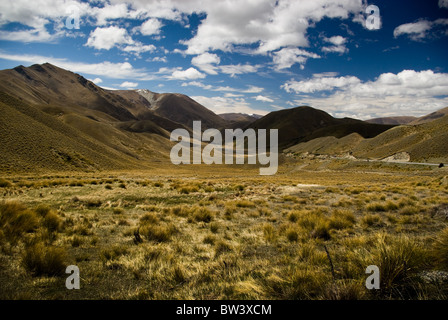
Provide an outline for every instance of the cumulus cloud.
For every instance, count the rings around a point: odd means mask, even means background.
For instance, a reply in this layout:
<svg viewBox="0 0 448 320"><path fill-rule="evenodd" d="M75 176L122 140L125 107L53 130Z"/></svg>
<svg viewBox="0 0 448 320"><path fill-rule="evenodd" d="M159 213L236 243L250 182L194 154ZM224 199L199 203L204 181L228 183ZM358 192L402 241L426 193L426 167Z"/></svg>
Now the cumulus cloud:
<svg viewBox="0 0 448 320"><path fill-rule="evenodd" d="M196 69L191 67L189 69L183 70L177 70L172 73L168 78L168 79L175 80L190 80L204 78L207 76Z"/></svg>
<svg viewBox="0 0 448 320"><path fill-rule="evenodd" d="M160 20L156 19L148 19L148 20L144 22L141 26L139 30L140 30L141 34L148 36L151 35L156 35L160 34L163 25Z"/></svg>
<svg viewBox="0 0 448 320"><path fill-rule="evenodd" d="M256 99L254 100L265 102L269 102L271 103L275 101L270 98L265 96L259 95L253 98Z"/></svg>
<svg viewBox="0 0 448 320"><path fill-rule="evenodd" d="M307 80L298 81L292 80L288 81L280 87L288 92L303 93L312 93L320 91L329 91L338 88L342 88L352 86L360 83L360 81L357 77L351 76L346 76L342 77L317 77Z"/></svg>
<svg viewBox="0 0 448 320"><path fill-rule="evenodd" d="M325 37L324 41L333 45L329 46L322 47L322 51L327 52L331 52L338 53L342 54L348 52L348 50L345 45L347 41L347 39L341 36L334 36L329 38Z"/></svg>
<svg viewBox="0 0 448 320"><path fill-rule="evenodd" d="M138 86L138 84L139 83L126 81L122 83L121 82L120 87L130 89L130 88L134 88Z"/></svg>
<svg viewBox="0 0 448 320"><path fill-rule="evenodd" d="M383 73L376 80L363 82L354 76L313 78L306 80L298 81L290 80L281 86L285 91L301 95L311 93L325 93L322 95L306 96L295 102L303 104L309 104L327 111L346 115L350 114L360 118L367 118L376 116L395 115L405 114L418 116L445 107L448 103L448 73L436 73L431 70L418 71L412 70L404 70L396 74L392 73Z"/></svg>
<svg viewBox="0 0 448 320"><path fill-rule="evenodd" d="M197 96L193 96L192 98L209 109L218 114L227 113L236 113L257 114L264 115L270 112L269 111L253 108L244 98L240 97L228 97L217 96L213 97Z"/></svg>
<svg viewBox="0 0 448 320"><path fill-rule="evenodd" d="M309 52L298 48L288 47L289 48L284 48L278 51L273 54L273 61L275 68L279 70L289 68L294 64L299 63L303 67L306 62L309 58L317 59L321 57L314 53Z"/></svg>
<svg viewBox="0 0 448 320"><path fill-rule="evenodd" d="M252 73L257 72L260 66L256 65L244 64L246 65L239 64L237 65L223 65L219 67L220 71L225 74L229 74L232 78L233 77L238 74Z"/></svg>
<svg viewBox="0 0 448 320"><path fill-rule="evenodd" d="M273 0L255 1L245 1L229 0L231 1L203 3L202 10L208 14L199 26L196 34L193 38L183 42L187 47L186 54L198 54L212 50L232 51L236 45L258 44L255 52L262 54L280 49L284 47L304 47L309 45L306 36L306 32L311 23L318 22L325 17L347 19L351 14L355 14L361 11L363 4L361 0L342 0L320 1L310 0L304 1L286 0L278 2Z"/></svg>
<svg viewBox="0 0 448 320"><path fill-rule="evenodd" d="M92 80L89 80L96 84L98 85L99 84L103 82L102 79L97 77L98 78L96 78Z"/></svg>
<svg viewBox="0 0 448 320"><path fill-rule="evenodd" d="M448 24L448 19L438 19L434 21L430 21L422 19L415 22L403 24L395 28L393 33L395 38L401 36L405 36L409 37L412 41L421 41L429 37L438 37L443 36L448 34L448 30L446 27Z"/></svg>
<svg viewBox="0 0 448 320"><path fill-rule="evenodd" d="M135 69L129 62L117 63L106 61L98 63L92 63L76 62L65 59L36 55L29 55L7 54L0 51L0 59L2 59L24 63L35 64L50 63L71 71L97 76L103 76L115 79L128 79L130 78L144 80L153 80L158 79L156 75L151 74L144 69Z"/></svg>
<svg viewBox="0 0 448 320"><path fill-rule="evenodd" d="M427 31L431 29L431 22L426 20L422 20L416 22L403 24L395 28L393 33L395 38L399 37L401 35L405 35L409 36L412 40L418 40L424 38L425 38L426 34Z"/></svg>
<svg viewBox="0 0 448 320"><path fill-rule="evenodd" d="M217 55L206 52L192 58L191 63L192 65L196 66L203 71L207 73L212 75L216 75L218 74L216 65L220 63L220 59Z"/></svg>
<svg viewBox="0 0 448 320"><path fill-rule="evenodd" d="M92 47L96 49L101 50L99 49L109 50L117 45L126 44L133 44L134 42L128 34L126 29L115 26L111 26L106 28L101 28L99 27L90 33L86 46Z"/></svg>
<svg viewBox="0 0 448 320"><path fill-rule="evenodd" d="M439 0L438 5L440 8L448 8L448 0Z"/></svg>

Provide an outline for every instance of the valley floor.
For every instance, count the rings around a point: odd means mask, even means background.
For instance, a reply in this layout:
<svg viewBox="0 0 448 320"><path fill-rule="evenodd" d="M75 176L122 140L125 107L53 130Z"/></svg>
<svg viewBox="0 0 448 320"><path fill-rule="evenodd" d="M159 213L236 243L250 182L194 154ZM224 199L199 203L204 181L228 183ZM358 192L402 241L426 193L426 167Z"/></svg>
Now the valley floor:
<svg viewBox="0 0 448 320"><path fill-rule="evenodd" d="M35 176L17 174L0 178L0 299L448 299L448 172L446 168L401 167L397 164L388 164L310 161L306 163L284 163L275 176L259 176L257 168L193 166L177 167L175 172L168 166L137 172L51 174ZM79 290L67 290L65 268L69 265L79 266L81 282ZM366 268L370 265L378 266L381 278L379 291L366 289Z"/></svg>

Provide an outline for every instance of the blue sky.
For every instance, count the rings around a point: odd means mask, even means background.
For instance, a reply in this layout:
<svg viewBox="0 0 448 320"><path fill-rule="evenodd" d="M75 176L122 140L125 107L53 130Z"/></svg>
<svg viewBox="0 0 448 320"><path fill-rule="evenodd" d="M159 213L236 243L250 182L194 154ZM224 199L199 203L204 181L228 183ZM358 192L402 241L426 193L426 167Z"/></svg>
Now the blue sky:
<svg viewBox="0 0 448 320"><path fill-rule="evenodd" d="M326 111L334 116L366 119L384 116L410 115L419 116L448 106L448 0L413 1L313 0L227 0L156 0L102 1L49 0L45 1L1 0L0 5L0 68L5 69L17 66L48 62L78 73L107 89L147 89L157 92L177 92L186 94L217 113L236 112L263 114L300 105L309 105ZM365 12L369 5L378 6L381 23L377 29L369 30L366 20L373 11Z"/></svg>

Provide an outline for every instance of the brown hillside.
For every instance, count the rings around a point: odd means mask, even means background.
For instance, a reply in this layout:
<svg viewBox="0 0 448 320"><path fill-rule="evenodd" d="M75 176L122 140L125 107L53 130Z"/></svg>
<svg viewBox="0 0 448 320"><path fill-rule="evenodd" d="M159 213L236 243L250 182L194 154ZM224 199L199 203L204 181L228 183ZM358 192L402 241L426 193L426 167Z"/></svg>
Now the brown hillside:
<svg viewBox="0 0 448 320"><path fill-rule="evenodd" d="M370 124L363 121L348 118L338 119L333 117L324 111L305 106L272 112L248 126L255 129L279 129L279 147L282 149L287 148L301 142L305 142L317 138L329 136L340 138L354 132L358 133L364 137L372 137L393 127L389 125Z"/></svg>

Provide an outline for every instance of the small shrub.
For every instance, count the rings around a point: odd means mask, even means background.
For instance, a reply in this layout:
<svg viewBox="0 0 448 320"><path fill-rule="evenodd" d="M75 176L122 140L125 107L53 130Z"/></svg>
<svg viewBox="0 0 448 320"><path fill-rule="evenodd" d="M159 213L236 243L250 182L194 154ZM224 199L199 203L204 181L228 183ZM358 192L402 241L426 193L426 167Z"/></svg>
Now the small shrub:
<svg viewBox="0 0 448 320"><path fill-rule="evenodd" d="M217 233L218 233L219 228L219 224L215 223L211 223L210 226L210 230L211 232L216 234Z"/></svg>
<svg viewBox="0 0 448 320"><path fill-rule="evenodd" d="M124 210L121 208L115 207L117 208L113 208L113 214L118 215L123 214Z"/></svg>
<svg viewBox="0 0 448 320"><path fill-rule="evenodd" d="M42 225L50 232L55 232L60 230L62 224L62 220L61 219L54 211L50 211L50 212L46 214L43 220Z"/></svg>
<svg viewBox="0 0 448 320"><path fill-rule="evenodd" d="M35 276L41 276L45 275L50 276L54 276L63 275L65 271L66 266L65 259L66 253L62 248L50 247L46 246L42 243L38 243L31 246L25 248L22 258L22 264L27 271L31 273Z"/></svg>
<svg viewBox="0 0 448 320"><path fill-rule="evenodd" d="M148 224L152 224L154 225L159 223L159 219L156 214L152 212L147 212L149 213L145 213L140 219L140 224L143 225Z"/></svg>
<svg viewBox="0 0 448 320"><path fill-rule="evenodd" d="M362 217L361 222L362 225L366 227L380 227L384 225L384 224L380 215L376 214L366 214L366 215Z"/></svg>
<svg viewBox="0 0 448 320"><path fill-rule="evenodd" d="M124 246L120 246L118 245L108 249L106 249L102 251L101 250L100 257L103 262L106 262L118 259L119 257L124 255L128 252L128 248Z"/></svg>
<svg viewBox="0 0 448 320"><path fill-rule="evenodd" d="M2 178L0 178L0 188L5 188L10 187L13 185L10 182Z"/></svg>
<svg viewBox="0 0 448 320"><path fill-rule="evenodd" d="M399 210L399 214L402 215L414 215L419 213L420 211L419 207L406 205Z"/></svg>
<svg viewBox="0 0 448 320"><path fill-rule="evenodd" d="M289 221L295 223L293 222L297 222L299 218L299 214L296 212L290 212L288 215L288 219Z"/></svg>
<svg viewBox="0 0 448 320"><path fill-rule="evenodd" d="M143 225L140 229L140 234L150 241L161 242L166 242L170 240L173 233L174 233L175 229L173 227L165 226L153 225L145 224L147 225Z"/></svg>
<svg viewBox="0 0 448 320"><path fill-rule="evenodd" d="M40 218L35 212L28 209L20 203L15 201L11 202L6 202L0 203L0 228L3 232L3 237L8 241L13 244L15 244L21 238L23 234L33 232L39 227Z"/></svg>
<svg viewBox="0 0 448 320"><path fill-rule="evenodd" d="M215 245L215 257L216 257L224 253L232 251L232 248L228 243L221 240L219 240Z"/></svg>
<svg viewBox="0 0 448 320"><path fill-rule="evenodd" d="M286 230L286 236L289 242L294 242L298 241L298 234L297 230L293 228L290 228Z"/></svg>
<svg viewBox="0 0 448 320"><path fill-rule="evenodd" d="M263 231L263 235L266 241L271 242L275 241L276 237L276 233L274 227L269 223L265 223L262 228Z"/></svg>
<svg viewBox="0 0 448 320"><path fill-rule="evenodd" d="M446 270L448 270L448 227L447 227L440 232L435 239L433 243L432 250L432 254L434 257L434 259L438 265L442 268Z"/></svg>
<svg viewBox="0 0 448 320"><path fill-rule="evenodd" d="M355 217L352 211L348 210L335 210L330 218L329 223L329 227L332 229L343 229L348 228L354 225L355 221Z"/></svg>
<svg viewBox="0 0 448 320"><path fill-rule="evenodd" d="M376 212L382 212L386 211L386 208L384 204L377 202L373 203L371 203L367 205L366 209L369 211Z"/></svg>
<svg viewBox="0 0 448 320"><path fill-rule="evenodd" d="M213 245L216 241L216 237L213 235L208 235L203 239L203 243Z"/></svg>
<svg viewBox="0 0 448 320"><path fill-rule="evenodd" d="M82 245L83 243L83 238L77 235L75 235L71 240L71 246L74 247L78 247Z"/></svg>
<svg viewBox="0 0 448 320"><path fill-rule="evenodd" d="M236 202L236 207L243 208L253 208L255 207L255 203L251 202L253 201L245 200L240 200Z"/></svg>
<svg viewBox="0 0 448 320"><path fill-rule="evenodd" d="M200 222L206 222L206 223L210 222L213 218L213 214L208 208L200 207L198 208L196 208L193 215L194 220Z"/></svg>
<svg viewBox="0 0 448 320"><path fill-rule="evenodd" d="M427 259L427 255L414 240L408 237L388 238L384 235L380 234L377 242L373 260L378 266L380 270L381 288L389 291L399 286L404 286L411 285L412 281L410 281L414 275L416 275Z"/></svg>

